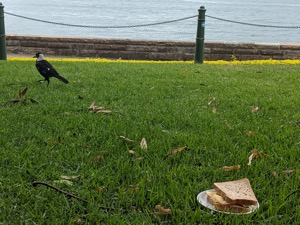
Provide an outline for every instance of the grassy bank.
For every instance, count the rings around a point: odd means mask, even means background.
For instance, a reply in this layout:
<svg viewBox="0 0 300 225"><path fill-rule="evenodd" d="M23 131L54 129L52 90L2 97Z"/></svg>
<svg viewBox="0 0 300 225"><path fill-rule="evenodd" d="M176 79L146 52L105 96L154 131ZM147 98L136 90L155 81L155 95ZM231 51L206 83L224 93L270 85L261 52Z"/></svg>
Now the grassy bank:
<svg viewBox="0 0 300 225"><path fill-rule="evenodd" d="M31 61L0 61L0 114L1 112L0 145L1 168L0 173L0 224L78 224L82 221L86 224L290 224L300 219L299 196L293 195L286 199L289 194L299 188L300 100L299 83L300 65L209 65L171 64L72 62L52 61L58 71L70 81L68 86L53 78L49 86L35 82L41 78ZM212 188L212 183L244 178L249 179L260 203L260 209L249 215L230 215L212 212L198 204L196 197L199 192ZM32 181L46 182L88 201L87 203L75 198L68 198L63 194L41 185L33 187ZM254 148L268 155L257 158L248 166L248 158ZM95 99L95 105L110 110L105 113L91 113L88 108ZM16 104L10 100L18 97L19 91L27 87L26 98ZM171 210L172 214L156 215L158 205ZM220 168L241 164L241 170L226 172ZM176 154L171 151L187 145L184 150ZM130 138L133 143L126 143L119 136ZM148 148L139 144L144 137ZM67 183L61 176L67 176L72 183Z"/></svg>

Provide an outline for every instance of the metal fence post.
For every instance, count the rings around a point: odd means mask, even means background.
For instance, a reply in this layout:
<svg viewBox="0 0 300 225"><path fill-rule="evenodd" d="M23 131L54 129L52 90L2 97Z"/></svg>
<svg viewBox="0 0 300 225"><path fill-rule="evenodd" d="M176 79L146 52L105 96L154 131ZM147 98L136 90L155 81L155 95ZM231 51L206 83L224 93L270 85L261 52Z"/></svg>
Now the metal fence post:
<svg viewBox="0 0 300 225"><path fill-rule="evenodd" d="M6 50L6 37L5 32L4 15L4 7L0 1L0 60L5 60L7 59Z"/></svg>
<svg viewBox="0 0 300 225"><path fill-rule="evenodd" d="M204 59L204 40L205 22L205 14L206 10L204 6L201 6L199 10L197 11L199 12L198 17L197 33L196 42L195 58L194 61L195 64L200 63L202 64Z"/></svg>

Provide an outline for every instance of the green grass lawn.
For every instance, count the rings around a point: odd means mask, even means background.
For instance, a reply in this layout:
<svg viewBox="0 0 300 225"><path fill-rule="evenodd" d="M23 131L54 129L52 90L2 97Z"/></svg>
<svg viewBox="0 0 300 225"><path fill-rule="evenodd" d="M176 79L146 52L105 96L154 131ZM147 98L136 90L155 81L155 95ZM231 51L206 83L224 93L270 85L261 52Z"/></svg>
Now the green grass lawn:
<svg viewBox="0 0 300 225"><path fill-rule="evenodd" d="M66 85L53 77L49 86L35 82L41 78L32 62L0 61L0 112L1 116L0 137L0 224L228 224L298 224L300 220L300 202L298 193L284 200L292 192L300 188L299 152L300 148L300 65L210 65L119 63L52 62L55 68L71 82ZM213 183L248 177L261 207L251 215L231 215L215 212L201 206L195 197L202 191L212 188ZM32 181L46 182L88 201L87 204L77 199L68 197L42 185L33 187ZM111 110L112 114L90 113L88 109L95 98L95 105ZM268 156L256 158L248 167L248 158L254 148L264 152ZM23 103L10 103L25 87L29 87ZM173 214L157 215L156 204L171 210ZM81 176L72 180L72 185L58 182L62 180L61 176ZM240 171L223 172L221 167L241 165ZM184 146L188 148L176 154L165 156L173 150ZM122 135L134 141L127 145L120 137ZM147 142L147 149L141 148L140 143L144 137ZM30 103L29 98L35 99L39 104ZM251 110L251 106L258 106L258 111ZM286 170L294 170L287 174L281 172Z"/></svg>

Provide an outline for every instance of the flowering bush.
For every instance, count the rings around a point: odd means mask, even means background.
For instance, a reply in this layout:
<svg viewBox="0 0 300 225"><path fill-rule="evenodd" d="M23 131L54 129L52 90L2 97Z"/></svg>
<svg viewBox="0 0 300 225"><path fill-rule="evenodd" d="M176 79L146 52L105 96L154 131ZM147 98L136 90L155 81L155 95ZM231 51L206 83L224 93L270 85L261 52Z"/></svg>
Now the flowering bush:
<svg viewBox="0 0 300 225"><path fill-rule="evenodd" d="M49 58L48 57L49 61L70 62L86 62L107 63L158 63L163 64L161 63L176 64L192 64L195 62L193 61L170 61L138 60L125 60L119 59L115 60L102 58ZM300 64L300 60L276 60L270 59L268 60L251 60L241 61L237 60L227 61L223 60L211 61L204 61L204 64L225 65L232 65L253 64L281 64L298 65ZM35 61L35 59L33 58L19 57L9 57L8 60L11 61Z"/></svg>

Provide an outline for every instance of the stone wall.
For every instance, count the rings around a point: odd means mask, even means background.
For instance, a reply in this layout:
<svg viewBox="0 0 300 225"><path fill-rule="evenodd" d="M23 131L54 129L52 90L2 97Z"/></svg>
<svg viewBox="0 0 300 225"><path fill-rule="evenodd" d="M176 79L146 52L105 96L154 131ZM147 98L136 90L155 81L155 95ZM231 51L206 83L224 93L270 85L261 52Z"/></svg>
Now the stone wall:
<svg viewBox="0 0 300 225"><path fill-rule="evenodd" d="M86 57L95 58L125 59L148 60L194 60L195 42L173 41L155 41L143 40L121 39L80 38L72 37L53 37L35 36L13 35L6 35L7 53L33 55L37 52L42 52L48 56ZM264 59L300 59L300 44L286 44L254 43L241 43L205 42L205 47L204 52L205 60L231 60L232 55L239 60Z"/></svg>

